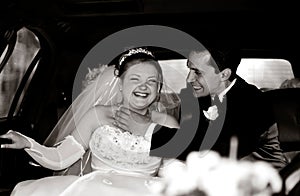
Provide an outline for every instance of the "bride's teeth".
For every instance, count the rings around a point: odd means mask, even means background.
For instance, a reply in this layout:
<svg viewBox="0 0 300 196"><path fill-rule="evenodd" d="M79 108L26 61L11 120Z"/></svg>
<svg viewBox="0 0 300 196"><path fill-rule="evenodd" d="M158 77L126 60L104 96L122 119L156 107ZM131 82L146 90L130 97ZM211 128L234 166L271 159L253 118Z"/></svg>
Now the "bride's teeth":
<svg viewBox="0 0 300 196"><path fill-rule="evenodd" d="M135 94L138 96L146 97L148 95L145 93L140 93L136 92Z"/></svg>

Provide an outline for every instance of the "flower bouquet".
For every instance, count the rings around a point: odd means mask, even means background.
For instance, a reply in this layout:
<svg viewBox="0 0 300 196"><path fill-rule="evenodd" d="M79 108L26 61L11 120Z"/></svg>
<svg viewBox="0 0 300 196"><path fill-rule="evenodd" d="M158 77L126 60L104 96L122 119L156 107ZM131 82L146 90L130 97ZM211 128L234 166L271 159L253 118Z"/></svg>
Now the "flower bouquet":
<svg viewBox="0 0 300 196"><path fill-rule="evenodd" d="M229 156L229 158L220 156L217 152L213 151L192 152L188 155L185 164L171 164L163 171L163 180L160 185L155 187L160 187L159 194L165 196L243 196L269 196L280 191L282 187L282 180L277 170L270 165L269 163L260 161L255 162L245 161L239 161L235 159L236 152L234 149Z"/></svg>

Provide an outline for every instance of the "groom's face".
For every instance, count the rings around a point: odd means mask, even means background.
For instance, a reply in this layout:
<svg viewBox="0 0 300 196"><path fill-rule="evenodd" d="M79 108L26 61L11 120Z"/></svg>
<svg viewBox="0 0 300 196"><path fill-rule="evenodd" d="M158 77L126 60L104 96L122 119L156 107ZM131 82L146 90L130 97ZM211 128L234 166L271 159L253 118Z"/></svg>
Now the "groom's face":
<svg viewBox="0 0 300 196"><path fill-rule="evenodd" d="M221 92L222 91L221 78L220 73L216 73L215 69L211 64L210 66L211 61L211 59L210 61L211 55L207 52L200 52L192 51L189 56L187 63L187 65L190 70L187 78L187 82L189 82L192 86L194 90L193 94L194 94L195 97L202 97L207 96L211 94L217 94Z"/></svg>

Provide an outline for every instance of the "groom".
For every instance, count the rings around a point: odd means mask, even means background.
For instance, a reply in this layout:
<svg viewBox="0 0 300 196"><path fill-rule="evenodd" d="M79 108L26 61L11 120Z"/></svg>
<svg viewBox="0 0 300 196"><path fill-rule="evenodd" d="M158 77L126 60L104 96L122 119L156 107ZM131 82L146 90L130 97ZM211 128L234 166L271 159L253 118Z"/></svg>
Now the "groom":
<svg viewBox="0 0 300 196"><path fill-rule="evenodd" d="M199 123L197 131L189 146L185 150L179 157L184 160L189 152L207 149L211 149L217 151L223 156L228 156L230 151L230 140L232 136L236 136L238 140L238 145L237 158L242 159L267 161L277 168L281 168L285 166L286 160L283 155L278 138L278 134L277 125L273 116L271 107L264 98L262 92L253 85L248 84L243 79L236 75L236 70L241 60L238 51L232 50L223 51L219 50L207 50L199 51L195 50L190 52L187 64L190 71L187 77L187 81L192 88L185 89L181 92L182 102L182 108L188 107L190 101L186 102L183 96L187 97L191 89L194 96L198 101L200 110L199 115L195 118L196 111L191 115L187 114L189 111L181 113L181 117L190 116L190 118L184 119L181 123L182 129L192 123Z"/></svg>

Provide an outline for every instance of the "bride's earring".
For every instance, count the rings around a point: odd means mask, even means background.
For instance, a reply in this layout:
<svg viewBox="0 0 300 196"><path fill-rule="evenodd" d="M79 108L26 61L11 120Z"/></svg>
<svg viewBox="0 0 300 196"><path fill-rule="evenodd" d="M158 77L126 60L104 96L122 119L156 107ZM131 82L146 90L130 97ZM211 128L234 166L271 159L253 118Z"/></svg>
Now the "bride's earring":
<svg viewBox="0 0 300 196"><path fill-rule="evenodd" d="M120 105L123 103L123 99L122 88L123 87L119 86L119 91L117 97L118 95L117 104Z"/></svg>

